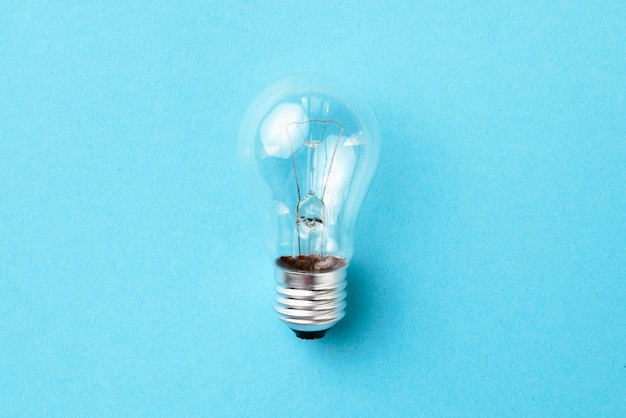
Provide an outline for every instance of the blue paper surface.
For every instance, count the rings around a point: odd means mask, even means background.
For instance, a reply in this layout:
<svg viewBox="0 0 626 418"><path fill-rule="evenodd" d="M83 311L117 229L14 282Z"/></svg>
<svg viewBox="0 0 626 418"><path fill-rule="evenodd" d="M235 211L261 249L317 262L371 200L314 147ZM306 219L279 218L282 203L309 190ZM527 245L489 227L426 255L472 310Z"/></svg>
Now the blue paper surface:
<svg viewBox="0 0 626 418"><path fill-rule="evenodd" d="M135 2L116 4L89 2L7 2L0 5L0 416L626 416L626 5L621 2L532 2L516 5L505 2L276 2ZM245 108L264 87L290 74L320 70L359 91L377 112L382 134L381 163L360 216L349 280L348 315L320 341L300 341L273 313L273 267L253 197L247 193L237 154L237 134Z"/></svg>

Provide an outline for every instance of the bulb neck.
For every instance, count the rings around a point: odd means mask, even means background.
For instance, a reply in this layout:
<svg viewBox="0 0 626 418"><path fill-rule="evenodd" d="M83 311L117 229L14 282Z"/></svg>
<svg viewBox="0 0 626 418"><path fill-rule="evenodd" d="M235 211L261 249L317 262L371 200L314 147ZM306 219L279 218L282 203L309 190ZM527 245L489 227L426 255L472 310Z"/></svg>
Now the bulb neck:
<svg viewBox="0 0 626 418"><path fill-rule="evenodd" d="M346 277L348 264L344 261L340 266L332 269L320 271L302 271L287 266L278 259L275 266L276 292L275 300L276 304L275 309L280 319L284 322L295 332L297 337L304 339L315 339L322 338L329 329L345 316L346 303L345 298L347 293L345 289L347 285Z"/></svg>

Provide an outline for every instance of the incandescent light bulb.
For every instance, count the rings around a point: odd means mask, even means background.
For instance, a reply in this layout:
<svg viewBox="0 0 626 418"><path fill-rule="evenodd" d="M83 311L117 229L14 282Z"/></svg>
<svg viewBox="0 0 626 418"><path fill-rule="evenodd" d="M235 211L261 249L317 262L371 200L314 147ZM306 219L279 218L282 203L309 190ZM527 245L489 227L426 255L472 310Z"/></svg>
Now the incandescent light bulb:
<svg viewBox="0 0 626 418"><path fill-rule="evenodd" d="M346 273L354 246L354 230L359 209L377 166L379 151L379 137L377 120L371 108L359 98L344 93L333 84L314 75L287 78L273 85L261 93L248 109L241 124L240 143L243 159L264 179L272 204L267 205L271 216L275 218L276 236L272 239L275 252L276 310L279 316L300 338L311 339L320 338L345 315ZM265 202L252 202L258 207Z"/></svg>

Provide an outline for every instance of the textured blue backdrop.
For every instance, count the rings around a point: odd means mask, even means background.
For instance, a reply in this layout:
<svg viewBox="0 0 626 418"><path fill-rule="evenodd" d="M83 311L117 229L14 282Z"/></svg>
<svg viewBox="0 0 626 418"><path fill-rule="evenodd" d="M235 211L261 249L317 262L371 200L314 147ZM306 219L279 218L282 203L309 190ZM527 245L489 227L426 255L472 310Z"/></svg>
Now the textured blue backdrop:
<svg viewBox="0 0 626 418"><path fill-rule="evenodd" d="M626 5L622 2L470 2L229 2L15 2L0 3L0 416L390 416L626 416ZM317 70L345 80L368 100L379 116L383 139L380 168L361 214L350 278L348 316L321 341L298 341L273 313L272 265L240 172L236 146L239 122L250 101L267 85L289 74Z"/></svg>

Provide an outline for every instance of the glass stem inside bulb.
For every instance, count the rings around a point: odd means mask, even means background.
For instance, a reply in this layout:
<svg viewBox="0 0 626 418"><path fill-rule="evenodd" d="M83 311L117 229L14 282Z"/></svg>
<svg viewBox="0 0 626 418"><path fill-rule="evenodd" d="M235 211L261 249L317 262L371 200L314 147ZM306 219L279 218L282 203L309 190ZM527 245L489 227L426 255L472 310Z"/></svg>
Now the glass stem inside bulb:
<svg viewBox="0 0 626 418"><path fill-rule="evenodd" d="M307 181L306 190L308 190L307 195L299 200L297 207L296 231L298 242L298 256L307 255L324 255L323 235L324 233L324 213L325 209L323 201L318 196L318 178L319 180L318 149L322 143L320 140L308 138L305 142L307 149Z"/></svg>

